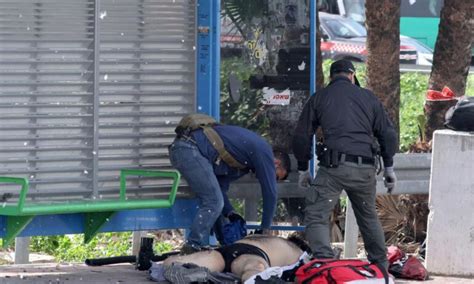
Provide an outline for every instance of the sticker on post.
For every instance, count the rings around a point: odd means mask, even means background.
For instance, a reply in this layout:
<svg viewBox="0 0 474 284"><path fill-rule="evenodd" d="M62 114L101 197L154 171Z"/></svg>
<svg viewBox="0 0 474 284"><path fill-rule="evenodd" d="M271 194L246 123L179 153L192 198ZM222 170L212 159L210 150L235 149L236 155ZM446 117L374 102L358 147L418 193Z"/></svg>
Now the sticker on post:
<svg viewBox="0 0 474 284"><path fill-rule="evenodd" d="M290 101L290 90L288 89L285 90L280 92L276 90L273 88L264 87L263 90L263 103L266 105L289 105Z"/></svg>

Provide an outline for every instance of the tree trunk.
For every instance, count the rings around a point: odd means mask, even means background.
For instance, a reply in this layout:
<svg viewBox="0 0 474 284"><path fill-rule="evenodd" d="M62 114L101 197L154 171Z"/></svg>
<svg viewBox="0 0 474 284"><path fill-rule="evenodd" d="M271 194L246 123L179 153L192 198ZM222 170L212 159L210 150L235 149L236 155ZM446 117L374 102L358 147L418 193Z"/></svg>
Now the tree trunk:
<svg viewBox="0 0 474 284"><path fill-rule="evenodd" d="M399 59L400 41L400 0L366 0L366 23L368 35L367 40L368 59L367 62L367 88L372 90L379 99L381 100L394 124L398 134L399 132L400 83Z"/></svg>
<svg viewBox="0 0 474 284"><path fill-rule="evenodd" d="M293 152L291 143L293 138L293 133L304 104L308 99L310 94L306 91L291 91L291 97L290 104L286 106L272 106L267 108L266 115L269 120L269 137L273 146L283 150L289 153ZM286 25L282 42L280 48L298 47L301 46L299 42L300 37L303 30L297 26ZM304 208L304 198L289 198L283 200L289 216L296 222L302 222L303 218L302 208ZM317 31L316 70L316 88L318 89L322 87L324 83L324 78L322 68L322 59L320 47L320 33ZM305 1L290 1L290 3L297 6L297 10L301 10L299 6L309 4ZM316 15L317 30L319 31L319 16ZM309 18L309 14L304 16Z"/></svg>
<svg viewBox="0 0 474 284"><path fill-rule="evenodd" d="M457 100L453 99L451 100L426 100L424 107L424 113L426 117L426 121L425 128L421 130L424 131L424 135L425 141L421 141L428 145L431 145L430 141L432 140L432 136L434 131L438 129L443 129L444 127L445 115L448 109L456 104ZM429 146L428 151L431 152L431 146Z"/></svg>
<svg viewBox="0 0 474 284"><path fill-rule="evenodd" d="M291 143L293 136L293 131L295 128L304 104L309 97L309 93L305 91L292 91L290 103L288 106L272 106L267 109L266 114L269 119L269 134L272 144L277 147L290 153L292 148ZM322 59L320 47L320 33L317 33L317 47L316 58L317 62L316 77L316 88L318 89L322 87L324 83L324 79L322 67ZM290 29L284 32L292 34L292 38L297 38L301 37L295 32L299 29ZM288 42L283 40L281 44L280 48L286 48L298 45L293 45ZM317 25L317 30L319 30L319 19L318 15L316 19Z"/></svg>
<svg viewBox="0 0 474 284"><path fill-rule="evenodd" d="M432 69L429 81L429 89L433 90L440 91L446 86L450 88L457 96L463 96L465 92L467 77L470 65L471 50L471 46L474 36L474 1L458 0L445 0L444 5L441 11L438 37L435 46ZM427 119L427 123L425 131L425 136L428 141L431 140L433 131L437 129L443 128L444 115L448 108L453 105L456 101L427 101L425 105L425 114Z"/></svg>

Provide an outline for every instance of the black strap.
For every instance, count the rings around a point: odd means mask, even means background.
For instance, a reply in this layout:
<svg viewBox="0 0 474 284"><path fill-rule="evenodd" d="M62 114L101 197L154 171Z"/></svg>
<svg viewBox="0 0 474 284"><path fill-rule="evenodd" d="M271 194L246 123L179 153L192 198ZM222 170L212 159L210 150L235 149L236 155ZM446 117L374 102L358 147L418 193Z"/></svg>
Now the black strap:
<svg viewBox="0 0 474 284"><path fill-rule="evenodd" d="M340 261L339 259L333 259L335 260L323 261L324 262L319 261L319 262L317 261L313 262L311 266L306 267L304 271L306 272L311 269L313 269L315 265L321 265L316 268L319 268L327 264Z"/></svg>
<svg viewBox="0 0 474 284"><path fill-rule="evenodd" d="M346 266L348 267L355 272L360 275L369 278L376 278L376 271L372 269L367 265L355 266L350 265ZM362 268L366 270L367 272L371 274L371 275L368 275L361 272L358 268ZM374 276L371 276L372 274Z"/></svg>
<svg viewBox="0 0 474 284"><path fill-rule="evenodd" d="M377 169L376 175L379 175L382 170L382 159L381 155L378 155L377 153L376 157L377 163L376 167Z"/></svg>
<svg viewBox="0 0 474 284"><path fill-rule="evenodd" d="M374 263L381 271L385 280L385 283L388 284L389 284L389 277L387 269L382 265L379 263Z"/></svg>
<svg viewBox="0 0 474 284"><path fill-rule="evenodd" d="M327 276L328 284L337 284L336 280L333 277L331 273L332 270L328 270Z"/></svg>
<svg viewBox="0 0 474 284"><path fill-rule="evenodd" d="M303 281L302 284L307 284L312 280L317 277L318 277L324 273L324 272L329 271L336 267L332 266L334 267L327 267L322 269L318 272L312 275ZM316 268L322 268L320 267L334 262L340 261L336 259L332 260L323 262L315 262L310 266L305 268L304 271L306 273L310 270L315 268L314 266L320 264L318 265L322 265ZM330 281L335 281L334 280L331 275L328 274ZM340 266L335 266L338 267L342 267Z"/></svg>
<svg viewBox="0 0 474 284"><path fill-rule="evenodd" d="M376 163L375 162L374 158L372 158L361 156L353 155L349 154L345 154L345 158L343 162L345 161L348 162L358 163L360 158L362 164L368 164L372 165ZM339 158L341 158L342 154L341 155Z"/></svg>

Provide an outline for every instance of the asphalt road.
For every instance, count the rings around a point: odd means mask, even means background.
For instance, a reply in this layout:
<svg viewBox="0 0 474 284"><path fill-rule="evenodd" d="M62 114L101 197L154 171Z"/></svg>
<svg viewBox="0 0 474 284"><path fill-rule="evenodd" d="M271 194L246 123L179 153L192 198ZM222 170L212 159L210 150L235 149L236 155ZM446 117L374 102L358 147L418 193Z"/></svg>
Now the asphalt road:
<svg viewBox="0 0 474 284"><path fill-rule="evenodd" d="M400 71L403 72L411 72L430 73L431 71L431 66L425 66L409 64L401 64L400 67ZM474 73L474 66L471 66L469 71L470 75Z"/></svg>

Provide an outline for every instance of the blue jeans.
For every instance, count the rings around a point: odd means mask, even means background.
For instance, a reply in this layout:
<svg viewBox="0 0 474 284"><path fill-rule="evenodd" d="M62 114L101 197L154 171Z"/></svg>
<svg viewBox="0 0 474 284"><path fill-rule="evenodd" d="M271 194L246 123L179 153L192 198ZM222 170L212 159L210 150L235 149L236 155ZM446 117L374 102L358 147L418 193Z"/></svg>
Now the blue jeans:
<svg viewBox="0 0 474 284"><path fill-rule="evenodd" d="M169 152L171 164L178 170L187 182L199 201L199 208L191 226L187 242L198 247L209 245L209 238L211 229L221 213L224 206L223 194L222 193L211 163L208 159L202 156L197 146L191 141L176 139L169 148Z"/></svg>

